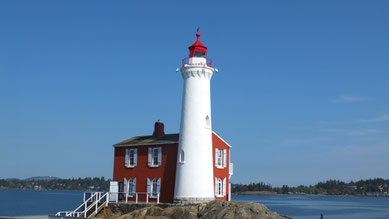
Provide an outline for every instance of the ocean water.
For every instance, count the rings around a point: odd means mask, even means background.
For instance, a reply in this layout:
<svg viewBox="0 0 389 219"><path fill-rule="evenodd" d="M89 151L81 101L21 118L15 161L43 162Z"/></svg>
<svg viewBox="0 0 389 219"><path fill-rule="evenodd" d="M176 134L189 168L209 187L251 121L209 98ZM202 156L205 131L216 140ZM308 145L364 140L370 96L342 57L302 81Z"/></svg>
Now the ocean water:
<svg viewBox="0 0 389 219"><path fill-rule="evenodd" d="M37 215L45 215L54 214L59 211L68 210L73 210L81 204L83 200L83 191L52 190L44 191L32 190L10 189L0 189L0 216L14 216Z"/></svg>
<svg viewBox="0 0 389 219"><path fill-rule="evenodd" d="M249 201L261 203L265 204L270 210L299 219L318 219L322 212L325 219L389 219L389 198L381 197L363 197L341 196L281 196L259 195L233 195L232 199L240 202ZM59 211L68 210L73 210L82 203L83 195L83 191L58 191L54 190L48 191L24 190L12 189L13 190L4 189L0 189L0 216L14 216L37 215L43 215L54 214Z"/></svg>
<svg viewBox="0 0 389 219"><path fill-rule="evenodd" d="M271 210L281 214L290 216L299 219L319 219L322 212L323 218L328 219L389 219L389 197L367 197L345 196L310 196L266 195L233 195L231 199L241 202L250 201L264 204Z"/></svg>

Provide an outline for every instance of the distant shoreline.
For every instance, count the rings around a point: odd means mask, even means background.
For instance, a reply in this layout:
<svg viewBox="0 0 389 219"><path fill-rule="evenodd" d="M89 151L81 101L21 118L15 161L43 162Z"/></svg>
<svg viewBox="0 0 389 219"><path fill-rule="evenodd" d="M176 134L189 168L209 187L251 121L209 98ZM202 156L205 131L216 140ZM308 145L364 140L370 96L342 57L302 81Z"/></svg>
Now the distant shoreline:
<svg viewBox="0 0 389 219"><path fill-rule="evenodd" d="M350 195L338 195L320 194L307 194L303 193L293 194L280 194L275 192L267 191L245 191L247 192L242 192L232 193L232 195L265 195L284 196L346 196L365 197L389 197L389 195Z"/></svg>
<svg viewBox="0 0 389 219"><path fill-rule="evenodd" d="M385 197L389 198L389 195L385 196L385 195L378 196L380 195L339 195L319 194L280 194L275 192L267 191L247 191L245 192L231 193L231 195L264 195L283 196L340 196L351 197L349 196L356 197ZM41 191L80 191L85 192L96 191L98 190L78 190L72 189L74 190L68 189L40 189L20 188L10 188L0 187L0 190L4 189L11 190L22 190ZM100 190L106 192L108 192L104 190Z"/></svg>
<svg viewBox="0 0 389 219"><path fill-rule="evenodd" d="M95 191L108 192L105 190L86 190L70 189L40 189L24 188L10 188L0 187L0 190L23 190L40 191L74 191L91 192L97 192Z"/></svg>

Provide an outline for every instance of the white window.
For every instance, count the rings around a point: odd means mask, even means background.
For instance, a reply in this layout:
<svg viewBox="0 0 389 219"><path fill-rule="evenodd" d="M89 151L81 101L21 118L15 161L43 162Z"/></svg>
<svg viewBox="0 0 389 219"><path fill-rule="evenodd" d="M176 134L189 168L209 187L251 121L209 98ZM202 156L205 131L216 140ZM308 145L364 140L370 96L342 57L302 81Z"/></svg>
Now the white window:
<svg viewBox="0 0 389 219"><path fill-rule="evenodd" d="M135 155L134 150L129 150L129 165L132 166L134 165L135 157Z"/></svg>
<svg viewBox="0 0 389 219"><path fill-rule="evenodd" d="M223 193L222 189L223 189L221 177L220 179L219 177L218 182L218 196L222 196Z"/></svg>
<svg viewBox="0 0 389 219"><path fill-rule="evenodd" d="M152 192L151 196L157 196L158 192L158 189L157 180L154 178L152 182Z"/></svg>
<svg viewBox="0 0 389 219"><path fill-rule="evenodd" d="M158 180L154 178L155 179L149 180L151 179L147 178L147 193L148 193L150 197L155 198L159 196L160 196L160 190L161 182L161 178L158 179Z"/></svg>
<svg viewBox="0 0 389 219"><path fill-rule="evenodd" d="M227 164L227 151L226 149L222 150L223 149L217 149L216 147L215 152L215 166L218 168L226 168Z"/></svg>
<svg viewBox="0 0 389 219"><path fill-rule="evenodd" d="M153 164L159 165L158 164L159 151L158 148L155 148L151 151L153 151L152 154L152 160Z"/></svg>
<svg viewBox="0 0 389 219"><path fill-rule="evenodd" d="M210 124L210 119L208 115L205 117L205 123L206 123L205 127L209 129L211 125Z"/></svg>
<svg viewBox="0 0 389 219"><path fill-rule="evenodd" d="M180 162L183 163L185 162L185 157L184 150L181 149L180 158Z"/></svg>
<svg viewBox="0 0 389 219"><path fill-rule="evenodd" d="M125 154L125 166L129 168L132 168L136 166L137 164L137 150L136 148L134 149L126 149Z"/></svg>
<svg viewBox="0 0 389 219"><path fill-rule="evenodd" d="M223 180L220 178L216 178L215 176L215 196L218 197L225 197L226 195L226 178L223 179Z"/></svg>
<svg viewBox="0 0 389 219"><path fill-rule="evenodd" d="M217 152L217 166L221 167L222 165L222 150L217 150L218 154Z"/></svg>
<svg viewBox="0 0 389 219"><path fill-rule="evenodd" d="M160 147L156 147L152 148L149 148L148 153L148 166L153 167L157 167L161 165L162 153L162 148Z"/></svg>
<svg viewBox="0 0 389 219"><path fill-rule="evenodd" d="M129 194L127 195L131 196L134 196L136 192L136 178L133 179L129 178L128 183L128 190L127 190Z"/></svg>

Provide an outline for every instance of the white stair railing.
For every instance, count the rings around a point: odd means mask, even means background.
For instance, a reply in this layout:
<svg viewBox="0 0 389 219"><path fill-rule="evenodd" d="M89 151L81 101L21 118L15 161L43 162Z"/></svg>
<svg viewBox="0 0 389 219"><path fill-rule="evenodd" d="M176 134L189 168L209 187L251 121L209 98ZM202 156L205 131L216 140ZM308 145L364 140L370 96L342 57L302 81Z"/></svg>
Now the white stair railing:
<svg viewBox="0 0 389 219"><path fill-rule="evenodd" d="M101 195L101 192L96 192L94 193L78 207L73 211L61 211L57 213L56 212L56 216L77 217L85 217L86 213L92 208L94 203L98 200ZM92 201L92 204L88 205L88 203L91 203ZM84 198L85 200L85 196L84 194Z"/></svg>
<svg viewBox="0 0 389 219"><path fill-rule="evenodd" d="M95 206L95 210L88 215L86 211L85 213L85 217L90 218L88 217L92 217L98 214L100 210L104 207L108 206L109 199L109 194L108 192L101 196L101 194L99 198L99 199L94 202L93 205Z"/></svg>
<svg viewBox="0 0 389 219"><path fill-rule="evenodd" d="M138 199L139 194L146 195L146 203L150 203L149 200L150 198L155 199L157 204L159 204L160 198L160 192L155 196L150 196L150 194L146 192L137 192L133 193L129 197L128 193L124 193L118 192L119 193L108 192L104 193L100 192L93 192L92 195L73 211L61 211L55 214L57 216L74 217L86 217L84 218L92 217L98 214L100 210L104 207L108 206L108 203L113 202L118 203L116 202L134 203L134 202L128 202L128 197L135 198L135 202L139 204ZM110 195L114 195L118 196L120 193L124 195L125 200L120 201L116 199L114 201L110 201ZM84 193L84 200L86 197Z"/></svg>

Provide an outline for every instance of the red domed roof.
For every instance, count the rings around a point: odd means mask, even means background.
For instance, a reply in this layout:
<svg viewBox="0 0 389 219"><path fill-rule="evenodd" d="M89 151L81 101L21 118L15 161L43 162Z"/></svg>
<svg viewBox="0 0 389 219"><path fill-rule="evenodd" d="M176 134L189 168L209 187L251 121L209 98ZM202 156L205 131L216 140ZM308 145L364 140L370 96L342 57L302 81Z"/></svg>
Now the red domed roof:
<svg viewBox="0 0 389 219"><path fill-rule="evenodd" d="M199 28L198 27L196 35L197 39L196 42L192 44L189 48L190 52L189 57L193 57L195 51L202 52L206 54L207 48L204 44L200 42L199 38L200 38Z"/></svg>

